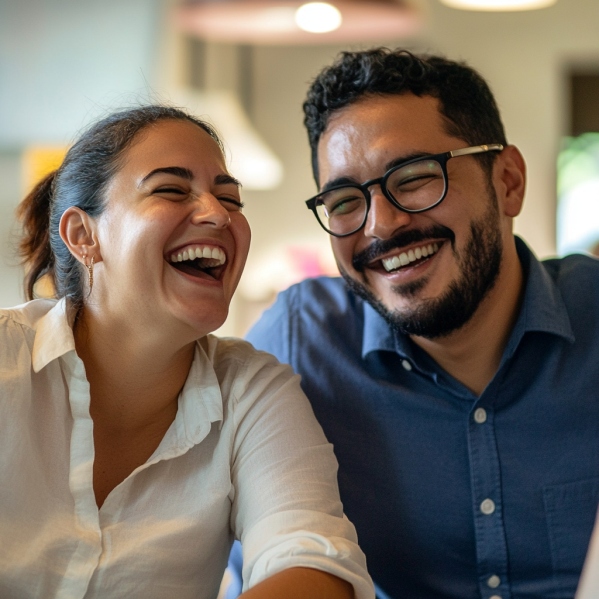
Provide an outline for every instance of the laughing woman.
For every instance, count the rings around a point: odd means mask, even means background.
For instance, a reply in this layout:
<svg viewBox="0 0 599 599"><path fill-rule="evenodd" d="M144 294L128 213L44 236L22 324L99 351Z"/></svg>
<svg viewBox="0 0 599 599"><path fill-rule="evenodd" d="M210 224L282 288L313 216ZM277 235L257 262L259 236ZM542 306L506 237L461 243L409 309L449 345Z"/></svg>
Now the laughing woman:
<svg viewBox="0 0 599 599"><path fill-rule="evenodd" d="M38 185L19 207L25 233L21 247L28 269L26 293L32 299L35 284L44 274L52 277L57 300L36 299L18 307L0 311L0 598L216 598L233 537L243 542L245 598L368 599L374 594L352 526L343 515L336 483L336 461L290 369L241 341L210 336L224 321L248 253L251 233L242 211L238 182L227 172L219 139L209 125L171 107L149 106L114 114L95 125L70 149L61 167Z"/></svg>

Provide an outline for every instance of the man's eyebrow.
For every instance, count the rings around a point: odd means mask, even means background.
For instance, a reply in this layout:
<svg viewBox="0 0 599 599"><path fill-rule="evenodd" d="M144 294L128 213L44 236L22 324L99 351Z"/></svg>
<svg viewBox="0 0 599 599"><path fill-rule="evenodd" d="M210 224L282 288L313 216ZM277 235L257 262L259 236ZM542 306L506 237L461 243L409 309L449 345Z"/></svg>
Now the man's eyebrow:
<svg viewBox="0 0 599 599"><path fill-rule="evenodd" d="M394 167L414 159L423 158L433 155L429 152L417 151L394 159L385 164L384 169L385 173ZM321 189L320 193L325 192L334 187L346 186L353 186L364 183L363 181L358 181L350 177L340 177L327 182Z"/></svg>
<svg viewBox="0 0 599 599"><path fill-rule="evenodd" d="M417 151L409 154L398 157L392 160L385 165L385 172L399 165L412 160L420 158L424 158L433 155L429 152Z"/></svg>
<svg viewBox="0 0 599 599"><path fill-rule="evenodd" d="M343 186L354 186L360 182L352 178L348 177L340 177L335 179L331 180L324 184L320 190L320 193L325 192L333 188Z"/></svg>
<svg viewBox="0 0 599 599"><path fill-rule="evenodd" d="M144 177L142 179L138 185L138 188L149 179L157 174L163 173L170 174L189 180L193 180L193 175L192 171L186 168L182 167L174 166L164 167L157 168L153 170Z"/></svg>

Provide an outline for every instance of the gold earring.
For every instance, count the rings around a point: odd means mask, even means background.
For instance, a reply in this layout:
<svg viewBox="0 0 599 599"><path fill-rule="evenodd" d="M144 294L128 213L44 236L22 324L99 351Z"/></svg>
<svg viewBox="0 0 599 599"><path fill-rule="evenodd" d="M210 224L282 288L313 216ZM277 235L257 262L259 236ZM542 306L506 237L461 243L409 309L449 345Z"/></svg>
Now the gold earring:
<svg viewBox="0 0 599 599"><path fill-rule="evenodd" d="M88 266L87 261L87 254L83 254L84 264L88 271L88 288L89 286L88 296L90 295L93 287L93 270L95 259L93 255Z"/></svg>

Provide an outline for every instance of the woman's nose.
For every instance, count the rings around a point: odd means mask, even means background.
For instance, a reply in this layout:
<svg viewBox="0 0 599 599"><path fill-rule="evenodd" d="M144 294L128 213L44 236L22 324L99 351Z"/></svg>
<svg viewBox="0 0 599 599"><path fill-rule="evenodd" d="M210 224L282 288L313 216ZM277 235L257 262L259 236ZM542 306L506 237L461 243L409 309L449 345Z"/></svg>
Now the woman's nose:
<svg viewBox="0 0 599 599"><path fill-rule="evenodd" d="M197 226L204 225L212 226L218 228L224 228L228 227L231 221L229 212L216 197L211 194L207 193L197 197L194 211L191 217L191 223Z"/></svg>

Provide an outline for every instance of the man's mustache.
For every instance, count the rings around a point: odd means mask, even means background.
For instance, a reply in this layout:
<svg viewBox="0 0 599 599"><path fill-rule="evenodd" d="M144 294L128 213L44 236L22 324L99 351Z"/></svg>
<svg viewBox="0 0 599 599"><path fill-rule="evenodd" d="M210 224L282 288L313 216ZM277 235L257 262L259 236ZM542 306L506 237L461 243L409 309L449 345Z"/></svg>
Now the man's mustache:
<svg viewBox="0 0 599 599"><path fill-rule="evenodd" d="M412 244L441 238L449 239L453 245L455 239L455 235L451 229L441 225L436 225L426 229L416 229L398 233L397 235L389 239L383 240L375 240L364 250L353 256L352 263L353 268L358 272L362 272L366 266L393 249L400 249Z"/></svg>

